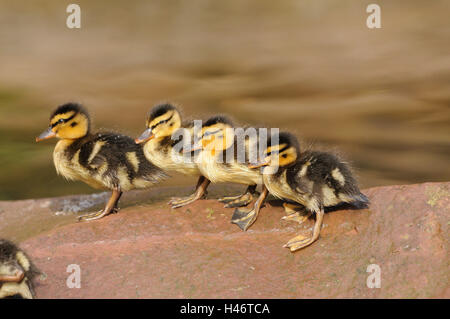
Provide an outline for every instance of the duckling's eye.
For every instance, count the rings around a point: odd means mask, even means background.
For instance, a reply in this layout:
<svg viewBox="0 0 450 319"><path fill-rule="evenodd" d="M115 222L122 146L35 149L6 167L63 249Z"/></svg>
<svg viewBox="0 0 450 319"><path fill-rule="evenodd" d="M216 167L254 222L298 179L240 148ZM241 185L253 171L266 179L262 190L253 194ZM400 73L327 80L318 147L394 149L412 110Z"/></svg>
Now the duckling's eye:
<svg viewBox="0 0 450 319"><path fill-rule="evenodd" d="M215 130L217 131L208 131L203 134L203 137L207 137L214 134L218 133L220 130Z"/></svg>
<svg viewBox="0 0 450 319"><path fill-rule="evenodd" d="M63 120L62 118L58 120L58 123L64 123L64 118Z"/></svg>
<svg viewBox="0 0 450 319"><path fill-rule="evenodd" d="M162 124L164 124L168 122L173 118L173 113L168 119L162 120L157 123L151 127L152 130L156 128L158 126ZM172 124L169 125L172 126Z"/></svg>
<svg viewBox="0 0 450 319"><path fill-rule="evenodd" d="M287 158L287 154L283 154L282 156L283 158Z"/></svg>

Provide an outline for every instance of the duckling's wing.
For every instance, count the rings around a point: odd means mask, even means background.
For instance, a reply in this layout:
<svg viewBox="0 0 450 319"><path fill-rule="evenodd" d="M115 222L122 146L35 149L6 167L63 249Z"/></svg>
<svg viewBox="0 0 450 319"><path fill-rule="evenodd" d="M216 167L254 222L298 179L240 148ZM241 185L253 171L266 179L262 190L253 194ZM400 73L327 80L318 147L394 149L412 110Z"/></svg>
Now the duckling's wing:
<svg viewBox="0 0 450 319"><path fill-rule="evenodd" d="M369 202L366 196L360 192L357 182L353 175L349 165L332 153L314 151L307 154L307 163L309 163L306 173L306 177L317 185L328 191L329 195L327 196L334 196L342 201L356 205L366 206Z"/></svg>
<svg viewBox="0 0 450 319"><path fill-rule="evenodd" d="M294 190L297 194L302 196L312 192L312 188L314 183L307 177L307 169L309 169L309 164L305 161L297 161L294 165L290 167L285 170L285 178L288 185L290 189Z"/></svg>
<svg viewBox="0 0 450 319"><path fill-rule="evenodd" d="M143 152L142 146L135 143L133 139L127 136L113 133L98 133L90 142L83 145L80 154L80 164L92 171L103 176L110 178L113 184L119 185L120 179L126 177L131 184L137 178L146 180L154 183L165 177L165 173L147 160Z"/></svg>

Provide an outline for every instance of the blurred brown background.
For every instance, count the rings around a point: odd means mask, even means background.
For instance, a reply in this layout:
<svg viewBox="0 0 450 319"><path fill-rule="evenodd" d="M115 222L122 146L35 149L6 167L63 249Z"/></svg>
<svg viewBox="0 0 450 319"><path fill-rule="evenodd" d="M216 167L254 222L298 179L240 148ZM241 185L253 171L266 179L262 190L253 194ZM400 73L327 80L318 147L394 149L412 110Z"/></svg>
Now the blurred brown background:
<svg viewBox="0 0 450 319"><path fill-rule="evenodd" d="M448 1L372 1L238 0L216 1L211 0L87 1L0 1L0 199L14 199L94 192L82 183L66 181L56 175L52 160L53 141L36 144L33 138L47 127L49 114L58 105L68 101L83 102L92 113L96 128L107 127L136 137L143 130L146 113L154 103L170 100L180 105L188 118L201 118L218 113L229 113L238 122L292 130L307 143L338 150L353 163L362 187L450 180L450 26L448 20ZM382 29L366 28L366 6L374 2L381 6ZM66 7L71 3L80 4L82 16L81 29L68 29ZM164 185L189 184L193 180L177 176Z"/></svg>

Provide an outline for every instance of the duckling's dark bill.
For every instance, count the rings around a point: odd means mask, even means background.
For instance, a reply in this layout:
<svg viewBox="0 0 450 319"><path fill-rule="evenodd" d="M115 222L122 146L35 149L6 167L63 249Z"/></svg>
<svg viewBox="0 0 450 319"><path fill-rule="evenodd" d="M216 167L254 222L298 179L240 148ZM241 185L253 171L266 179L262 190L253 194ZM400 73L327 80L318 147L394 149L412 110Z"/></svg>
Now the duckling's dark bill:
<svg viewBox="0 0 450 319"><path fill-rule="evenodd" d="M262 162L264 163L250 164L247 166L252 169L256 168L265 167L263 166L267 166L271 163L267 162Z"/></svg>
<svg viewBox="0 0 450 319"><path fill-rule="evenodd" d="M36 142L39 142L43 140L48 139L55 137L56 137L56 133L52 131L52 129L50 126L47 130L42 133L37 137L36 138Z"/></svg>
<svg viewBox="0 0 450 319"><path fill-rule="evenodd" d="M154 138L154 136L151 129L150 128L146 130L145 130L139 137L135 139L136 144L140 144L145 142L153 138Z"/></svg>

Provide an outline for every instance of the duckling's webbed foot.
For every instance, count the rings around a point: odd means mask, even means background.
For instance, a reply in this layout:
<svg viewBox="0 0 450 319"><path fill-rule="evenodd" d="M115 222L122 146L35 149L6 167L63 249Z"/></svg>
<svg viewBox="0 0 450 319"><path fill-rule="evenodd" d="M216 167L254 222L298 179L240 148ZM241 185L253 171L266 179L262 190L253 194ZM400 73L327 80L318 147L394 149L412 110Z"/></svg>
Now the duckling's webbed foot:
<svg viewBox="0 0 450 319"><path fill-rule="evenodd" d="M313 243L312 238L313 237L308 237L303 235L299 235L289 240L283 247L285 248L289 248L292 252L305 247Z"/></svg>
<svg viewBox="0 0 450 319"><path fill-rule="evenodd" d="M245 231L253 224L257 217L257 213L256 213L255 209L247 210L236 208L232 217L231 223L232 223L236 224L239 228Z"/></svg>
<svg viewBox="0 0 450 319"><path fill-rule="evenodd" d="M104 216L105 216L104 211L105 210L100 210L100 211L92 213L85 214L78 217L78 221L88 221L98 219Z"/></svg>
<svg viewBox="0 0 450 319"><path fill-rule="evenodd" d="M195 192L191 195L187 197L181 198L175 198L168 202L172 207L173 208L178 208L184 206L193 202L199 199L206 197L207 193L207 191L206 190L210 182L209 180L202 176L201 176L198 181L197 186Z"/></svg>
<svg viewBox="0 0 450 319"><path fill-rule="evenodd" d="M122 193L118 188L114 188L116 189L113 189L112 194L105 207L103 210L93 213L86 214L78 217L78 221L89 221L99 219L111 213L117 212L119 209L117 205Z"/></svg>
<svg viewBox="0 0 450 319"><path fill-rule="evenodd" d="M252 202L256 194L257 194L256 189L256 185L249 185L245 193L237 196L233 196L225 197L218 199L219 202L226 203L224 206L226 208L230 208L246 206Z"/></svg>
<svg viewBox="0 0 450 319"><path fill-rule="evenodd" d="M193 202L199 199L205 198L206 196L206 191L202 196L198 196L195 192L191 195L186 197L181 197L173 198L169 201L169 205L171 205L173 209L174 208L178 208L184 206Z"/></svg>
<svg viewBox="0 0 450 319"><path fill-rule="evenodd" d="M122 197L122 192L120 192L118 199L117 199L113 208L111 212L111 213L115 214L119 212L120 211L120 207L118 205L121 195Z"/></svg>
<svg viewBox="0 0 450 319"><path fill-rule="evenodd" d="M310 245L315 242L318 238L320 233L323 221L324 212L322 208L320 212L316 212L316 221L314 227L313 233L311 237L307 237L302 235L299 235L293 238L286 243L283 247L288 248L289 248L291 252L301 249Z"/></svg>
<svg viewBox="0 0 450 319"><path fill-rule="evenodd" d="M260 210L268 194L268 190L264 187L260 195L254 205L253 209L249 210L245 210L236 208L232 217L231 222L237 225L243 230L246 231L256 220Z"/></svg>
<svg viewBox="0 0 450 319"><path fill-rule="evenodd" d="M307 220L312 213L309 211L305 210L304 206L285 202L283 204L284 209L287 214L288 215L283 217L280 219L287 221L292 221L297 222L301 224Z"/></svg>
<svg viewBox="0 0 450 319"><path fill-rule="evenodd" d="M238 200L243 197L243 196L247 194L248 193L243 193L245 194L242 194L234 196L229 196L223 197L218 199L218 201L224 203L228 203L232 202L236 200Z"/></svg>

